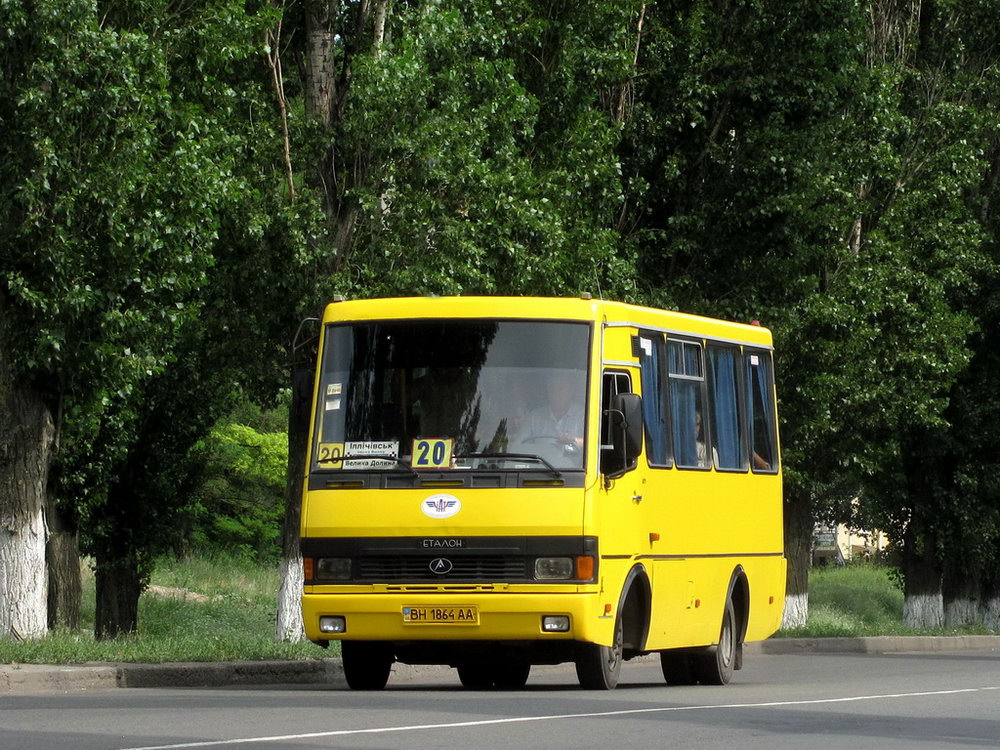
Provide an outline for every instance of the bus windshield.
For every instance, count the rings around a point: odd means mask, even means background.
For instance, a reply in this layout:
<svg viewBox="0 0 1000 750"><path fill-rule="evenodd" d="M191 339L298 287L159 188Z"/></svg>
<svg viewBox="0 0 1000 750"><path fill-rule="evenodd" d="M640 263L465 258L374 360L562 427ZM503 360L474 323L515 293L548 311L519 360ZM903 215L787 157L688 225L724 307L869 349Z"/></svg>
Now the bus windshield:
<svg viewBox="0 0 1000 750"><path fill-rule="evenodd" d="M585 424L590 324L565 322L428 319L331 324L327 329L318 394L313 470L407 471L424 468L458 470L491 465L499 468L558 471L584 468Z"/></svg>

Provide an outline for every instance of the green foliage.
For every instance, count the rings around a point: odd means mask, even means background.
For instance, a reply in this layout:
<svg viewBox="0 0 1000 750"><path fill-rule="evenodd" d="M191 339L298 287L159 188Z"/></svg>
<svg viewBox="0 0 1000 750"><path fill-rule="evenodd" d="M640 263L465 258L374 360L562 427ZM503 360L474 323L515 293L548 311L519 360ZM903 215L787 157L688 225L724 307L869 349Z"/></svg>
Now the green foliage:
<svg viewBox="0 0 1000 750"><path fill-rule="evenodd" d="M188 544L196 550L220 550L249 559L278 560L281 552L280 528L284 510L288 448L286 432L287 408L269 414L260 412L255 420L272 431L261 431L245 424L223 419L197 447L205 469L200 484L194 493L188 520ZM245 404L242 410L246 419L251 408Z"/></svg>
<svg viewBox="0 0 1000 750"><path fill-rule="evenodd" d="M589 2L542 13L531 4L440 3L420 10L399 10L391 22L392 44L357 59L339 147L364 165L350 196L361 208L354 240L356 248L343 270L343 289L359 294L440 293L507 293L574 294L581 290L628 290L628 264L619 259L612 225L622 200L615 149L619 128L602 100L609 86L626 76L628 53L625 37L634 3Z"/></svg>

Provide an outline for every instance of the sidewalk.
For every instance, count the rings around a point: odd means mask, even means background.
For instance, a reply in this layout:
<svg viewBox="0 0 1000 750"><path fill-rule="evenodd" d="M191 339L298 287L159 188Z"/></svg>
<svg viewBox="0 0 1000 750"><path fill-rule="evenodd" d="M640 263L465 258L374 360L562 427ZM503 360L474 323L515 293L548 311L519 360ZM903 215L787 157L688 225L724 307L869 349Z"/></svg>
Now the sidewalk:
<svg viewBox="0 0 1000 750"><path fill-rule="evenodd" d="M0 665L0 695L46 692L62 692L117 688L162 687L224 687L254 685L323 684L335 687L346 687L340 658L315 660L279 661L201 662L159 664L97 663L78 665ZM874 654L973 650L1000 653L1000 636L948 636L944 637L886 636L866 638L826 638L806 639L778 638L747 644L744 653L774 655L828 653L851 653ZM447 668L397 666L393 670L407 674Z"/></svg>

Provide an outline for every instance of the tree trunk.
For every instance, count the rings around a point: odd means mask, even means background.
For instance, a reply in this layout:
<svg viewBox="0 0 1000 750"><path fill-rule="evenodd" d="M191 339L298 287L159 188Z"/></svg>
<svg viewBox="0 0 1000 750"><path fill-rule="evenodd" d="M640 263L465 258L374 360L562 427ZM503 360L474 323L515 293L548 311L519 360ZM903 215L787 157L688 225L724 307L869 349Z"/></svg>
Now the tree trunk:
<svg viewBox="0 0 1000 750"><path fill-rule="evenodd" d="M384 43L385 37L385 29L387 9L387 0L377 0L376 5L373 38L373 47L377 58L380 57Z"/></svg>
<svg viewBox="0 0 1000 750"><path fill-rule="evenodd" d="M325 128L330 126L333 113L335 70L335 36L332 23L331 4L325 0L308 0L305 5L306 46L305 57L306 72L305 79L305 107L306 115L309 119L321 123Z"/></svg>
<svg viewBox="0 0 1000 750"><path fill-rule="evenodd" d="M937 558L935 541L932 535L920 532L918 521L912 521L904 537L903 564L903 573L905 581L904 593L903 624L908 627L921 628L930 628L941 627L944 623L944 614L942 588L942 574Z"/></svg>
<svg viewBox="0 0 1000 750"><path fill-rule="evenodd" d="M301 610L301 598L303 587L302 559L300 545L300 526L304 472L305 468L312 396L313 368L300 367L293 371L292 402L289 409L288 434L288 460L286 490L286 505L283 529L283 556L280 587L278 593L276 628L275 636L279 640L296 642L304 639L304 629Z"/></svg>
<svg viewBox="0 0 1000 750"><path fill-rule="evenodd" d="M981 577L975 567L967 567L956 564L951 564L946 566L943 582L943 600L944 622L947 627L960 627L980 622L981 611L980 607Z"/></svg>
<svg viewBox="0 0 1000 750"><path fill-rule="evenodd" d="M40 394L19 382L11 373L4 359L5 343L0 340L0 638L10 637L16 640L42 637L46 631L46 588L44 507L55 432L51 413Z"/></svg>
<svg viewBox="0 0 1000 750"><path fill-rule="evenodd" d="M95 559L96 604L95 627L95 639L106 640L137 631L138 623L138 603L142 588L142 580L139 569L138 559L133 551L116 551L110 552L98 552Z"/></svg>
<svg viewBox="0 0 1000 750"><path fill-rule="evenodd" d="M783 629L805 626L808 616L808 579L814 522L809 495L805 492L788 491L784 505L784 548L788 567L786 583L785 605L782 623Z"/></svg>
<svg viewBox="0 0 1000 750"><path fill-rule="evenodd" d="M60 509L50 492L46 507L46 519L50 533L46 546L46 562L48 574L47 602L48 606L48 624L49 628L62 627L74 630L79 628L82 588L77 526L74 517Z"/></svg>
<svg viewBox="0 0 1000 750"><path fill-rule="evenodd" d="M993 631L1000 632L1000 568L995 567L991 574L986 575L982 587L980 620L985 627Z"/></svg>

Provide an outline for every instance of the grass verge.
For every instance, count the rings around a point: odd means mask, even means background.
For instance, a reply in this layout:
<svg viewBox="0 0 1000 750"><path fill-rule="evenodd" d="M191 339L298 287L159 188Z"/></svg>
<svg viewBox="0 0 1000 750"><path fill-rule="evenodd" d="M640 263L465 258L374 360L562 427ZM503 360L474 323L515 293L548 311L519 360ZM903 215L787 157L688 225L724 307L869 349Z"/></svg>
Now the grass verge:
<svg viewBox="0 0 1000 750"><path fill-rule="evenodd" d="M40 640L20 642L0 639L0 663L31 663L68 664L94 661L155 663L179 661L206 661L320 658L335 655L308 642L294 644L275 641L273 637L276 593L278 586L278 565L267 566L225 558L193 558L185 560L164 559L159 562L150 582L150 589L139 598L139 632L117 639L99 642L93 638L95 591L92 571L85 569L81 627L77 632L58 628Z"/></svg>
<svg viewBox="0 0 1000 750"><path fill-rule="evenodd" d="M851 565L843 567L814 568L810 573L809 586L809 614L807 624L803 627L779 631L778 637L857 637L911 635L933 636L952 635L996 634L982 627L919 629L905 627L902 622L903 593L892 579L891 568L868 565Z"/></svg>
<svg viewBox="0 0 1000 750"><path fill-rule="evenodd" d="M91 662L140 662L207 661L322 658L337 655L336 645L325 651L308 642L293 644L273 640L278 565L264 566L235 559L202 557L183 560L162 559L139 603L139 632L107 642L96 642L92 636L95 595L92 571L84 572L83 622L79 631L56 630L41 640L16 643L6 639L0 640L0 663L31 663L64 664ZM983 628L919 630L902 627L903 594L891 579L889 569L870 566L850 566L843 568L817 568L811 573L809 622L803 627L779 632L780 637L857 637L887 635L959 635L991 633Z"/></svg>

